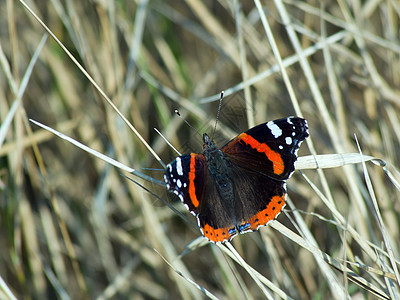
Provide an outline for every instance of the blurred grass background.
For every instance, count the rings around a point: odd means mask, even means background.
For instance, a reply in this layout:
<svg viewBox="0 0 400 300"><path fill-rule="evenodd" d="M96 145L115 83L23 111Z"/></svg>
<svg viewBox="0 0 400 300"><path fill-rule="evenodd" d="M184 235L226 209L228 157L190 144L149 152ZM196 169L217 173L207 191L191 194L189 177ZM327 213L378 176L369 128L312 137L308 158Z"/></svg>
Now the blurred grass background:
<svg viewBox="0 0 400 300"><path fill-rule="evenodd" d="M120 175L121 171L30 123L28 118L44 123L125 164L162 181L162 167L124 123L52 37L47 39L29 75L27 68L46 31L18 1L0 0L0 249L0 298L48 299L200 299L206 297L187 277L222 299L292 298L297 299L376 299L371 290L384 299L399 297L399 282L396 278L400 243L399 226L400 194L381 167L367 164L374 191L367 189L361 165L304 171L305 177L296 172L288 182L289 197L293 202L277 220L312 245L311 250L269 226L235 238L231 243L245 262L260 274L248 270L243 262L236 263L226 252L231 249L207 243L184 248L201 234L191 223L196 222L176 198L169 198L164 188L138 181L184 213L189 223L175 214L161 201ZM236 134L256 124L291 115L301 115L308 120L311 136L300 150L299 155L358 152L353 133L357 133L363 153L385 160L398 182L400 127L400 53L399 30L400 5L398 1L278 1L256 1L67 1L27 1L29 6L61 41L166 164L177 156L152 128L157 127L180 152L201 152L201 138L173 113L176 108L200 132L211 132L215 122L220 90L226 90L215 140L221 146ZM322 251L348 269L343 273L317 257L316 250ZM279 71L277 53L282 57L286 72ZM160 255L170 262L183 278L164 262ZM378 200L380 215L373 204L373 196ZM178 257L187 248L186 255Z"/></svg>

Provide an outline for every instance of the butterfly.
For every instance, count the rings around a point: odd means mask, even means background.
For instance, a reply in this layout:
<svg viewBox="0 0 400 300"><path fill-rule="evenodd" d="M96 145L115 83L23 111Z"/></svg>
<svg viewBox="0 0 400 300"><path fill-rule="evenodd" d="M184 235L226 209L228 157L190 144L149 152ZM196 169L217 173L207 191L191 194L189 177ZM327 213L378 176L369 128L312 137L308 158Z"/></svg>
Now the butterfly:
<svg viewBox="0 0 400 300"><path fill-rule="evenodd" d="M199 227L204 237L215 243L229 241L239 233L244 233L256 230L276 218L285 205L286 189L286 181L295 170L294 164L297 159L297 152L303 140L309 136L307 120L296 117L289 117L267 122L254 127L238 135L220 149L207 134L203 134L203 153L193 153L182 155L166 166L164 177L167 189L172 193L176 194L190 212L197 217Z"/></svg>

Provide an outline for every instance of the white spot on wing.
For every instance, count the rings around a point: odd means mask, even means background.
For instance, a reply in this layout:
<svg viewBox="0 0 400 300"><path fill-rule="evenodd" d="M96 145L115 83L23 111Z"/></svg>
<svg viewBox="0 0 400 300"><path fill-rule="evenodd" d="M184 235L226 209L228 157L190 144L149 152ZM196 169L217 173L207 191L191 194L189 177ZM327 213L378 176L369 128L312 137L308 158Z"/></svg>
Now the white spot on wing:
<svg viewBox="0 0 400 300"><path fill-rule="evenodd" d="M182 184L181 179L180 181L178 178L177 183L178 188L181 188L182 186Z"/></svg>
<svg viewBox="0 0 400 300"><path fill-rule="evenodd" d="M182 161L180 157L176 158L176 169L179 176L183 176L183 174Z"/></svg>
<svg viewBox="0 0 400 300"><path fill-rule="evenodd" d="M297 158L297 154L299 150L300 146L301 145L303 141L300 141L297 146L297 147L294 152L294 154Z"/></svg>
<svg viewBox="0 0 400 300"><path fill-rule="evenodd" d="M287 145L291 145L292 143L292 138L290 137L286 137L285 140Z"/></svg>
<svg viewBox="0 0 400 300"><path fill-rule="evenodd" d="M267 126L271 131L271 132L274 136L276 138L280 137L282 134L282 130L272 121L271 121L266 124Z"/></svg>

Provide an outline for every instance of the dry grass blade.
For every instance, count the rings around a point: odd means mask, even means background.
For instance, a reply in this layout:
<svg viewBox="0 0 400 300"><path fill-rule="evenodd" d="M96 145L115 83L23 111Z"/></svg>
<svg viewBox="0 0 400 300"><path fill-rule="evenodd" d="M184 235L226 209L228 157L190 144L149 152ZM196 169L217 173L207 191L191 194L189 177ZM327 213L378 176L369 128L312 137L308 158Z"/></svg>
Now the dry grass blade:
<svg viewBox="0 0 400 300"><path fill-rule="evenodd" d="M296 169L302 170L305 169L321 169L341 167L346 165L353 164L359 164L363 161L371 161L385 167L386 163L380 159L365 155L361 156L357 153L347 153L345 154L337 154L315 155L305 156L299 157L295 164Z"/></svg>
<svg viewBox="0 0 400 300"><path fill-rule="evenodd" d="M0 286L3 293L2 293L4 297L6 297L11 300L15 300L17 299L14 295L10 289L4 281L2 277L0 275Z"/></svg>
<svg viewBox="0 0 400 300"><path fill-rule="evenodd" d="M272 296L259 279L256 273L247 264L239 254L233 246L229 243L225 244L235 258L239 265L241 265L248 273L251 276L258 286L262 291L264 295L267 299L273 299L273 297Z"/></svg>
<svg viewBox="0 0 400 300"><path fill-rule="evenodd" d="M31 75L33 69L37 61L39 55L47 39L47 35L45 35L40 42L33 56L23 77L23 79L17 92L16 98L13 102L6 117L2 123L0 127L0 149L2 146L6 135L9 130L9 127L13 119L18 108L23 95L25 91Z"/></svg>
<svg viewBox="0 0 400 300"><path fill-rule="evenodd" d="M383 221L381 213L378 204L372 184L372 183L365 165L365 161L363 159L362 164L365 178L368 189L374 208L382 234L386 248L388 253L388 257L392 266L392 268L396 277L397 287L400 287L400 277L396 261L394 255L394 253L386 226ZM387 288L392 290L391 294L393 293L398 300L399 296L397 290L391 286ZM361 148L357 141L358 148L362 157Z"/></svg>
<svg viewBox="0 0 400 300"><path fill-rule="evenodd" d="M165 183L154 179L154 178L145 175L140 172L136 171L136 170L125 165L105 155L94 150L75 140L41 123L34 120L30 120L31 122L44 129L51 132L61 138L69 142L79 148L87 152L108 163L120 169L130 173L136 176L146 180L149 182L161 185L161 186L165 186Z"/></svg>
<svg viewBox="0 0 400 300"><path fill-rule="evenodd" d="M361 286L367 289L372 293L382 299L390 299L386 294L386 293L363 278L349 269L344 265L340 264L339 262L320 250L309 242L293 232L278 222L274 222L270 225L278 231L304 248L316 255L321 259L332 266L336 269L344 273L346 272L349 279ZM342 298L344 296L342 293Z"/></svg>
<svg viewBox="0 0 400 300"><path fill-rule="evenodd" d="M352 265L357 268L360 268L372 273L389 278L389 279L396 280L395 274L394 273L384 272L381 270L376 269L365 265L358 262L354 263L352 262L346 261L347 264Z"/></svg>
<svg viewBox="0 0 400 300"><path fill-rule="evenodd" d="M280 71L280 64L274 64L269 68L251 77L245 82L241 82L229 88L224 90L226 96L228 96L241 91L245 89L247 86L251 86L256 84L263 80L264 80ZM334 45L342 40L346 35L346 31L341 31L337 33L332 35L325 39L314 44L306 49L304 49L302 54L306 57L311 56L320 50L330 45ZM282 67L287 68L299 62L299 55L295 53L294 55L287 57L282 60ZM199 103L204 104L215 101L219 100L219 93L203 98L198 101Z"/></svg>
<svg viewBox="0 0 400 300"><path fill-rule="evenodd" d="M271 46L274 56L278 63L285 84L291 100L294 108L294 110L297 116L303 116L301 111L300 106L292 85L287 72L283 65L281 55L277 46L274 35L272 32L263 9L259 0L255 0L256 7L260 15L263 26ZM302 59L302 56L299 57Z"/></svg>
<svg viewBox="0 0 400 300"><path fill-rule="evenodd" d="M187 282L193 285L199 290L207 296L208 298L218 300L216 299L220 299L214 295L206 289L200 285L198 284L178 270L169 262L155 249L153 249L167 264L170 268L180 276Z"/></svg>
<svg viewBox="0 0 400 300"><path fill-rule="evenodd" d="M244 261L236 251L231 251L232 246L228 246L227 248L221 247L219 248L232 259L244 268L250 273L252 277L256 276L258 281L273 291L275 294L284 299L287 298L291 298L283 291L267 278L258 272ZM264 295L270 297L269 293L266 292Z"/></svg>
<svg viewBox="0 0 400 300"><path fill-rule="evenodd" d="M158 160L161 165L165 167L165 166L159 157L140 134L136 129L125 117L119 110L107 95L90 75L81 65L71 53L61 42L54 34L43 22L24 1L20 0L20 1L25 7L36 19L44 28L51 36L69 57L85 76L93 85L96 89L113 109L122 119L125 123L135 134L141 141L146 147L151 154Z"/></svg>

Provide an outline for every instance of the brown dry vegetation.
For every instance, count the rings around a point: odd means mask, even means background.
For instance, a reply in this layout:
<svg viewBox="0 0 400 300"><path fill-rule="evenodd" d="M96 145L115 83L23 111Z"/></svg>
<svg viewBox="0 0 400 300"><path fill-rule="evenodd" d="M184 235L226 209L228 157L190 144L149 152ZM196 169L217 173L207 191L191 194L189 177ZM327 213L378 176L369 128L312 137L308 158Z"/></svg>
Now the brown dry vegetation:
<svg viewBox="0 0 400 300"><path fill-rule="evenodd" d="M0 298L121 299L199 299L207 296L228 299L292 298L296 299L399 298L400 193L396 185L400 178L396 168L400 161L400 50L399 33L400 5L398 1L306 1L286 0L260 1L146 1L29 1L28 5L69 51L166 164L177 155L152 128L157 127L180 152L201 151L201 138L173 113L176 108L200 132L211 132L215 122L220 90L226 91L215 139L220 146L238 133L256 124L290 115L300 115L308 119L311 136L299 152L300 156L318 154L357 153L356 135L363 153L385 161L388 169L366 162L366 170L360 163L296 172L288 182L289 203L276 222L256 232L238 236L229 245L217 246L201 238L194 219L177 199L168 197L164 188L126 173L29 122L28 118L41 122L155 179L162 180L162 166L105 100L103 96L54 39L49 37L39 46L46 31L19 1L1 0L0 11ZM130 176L183 213L184 219L161 200L125 178L120 173Z"/></svg>

